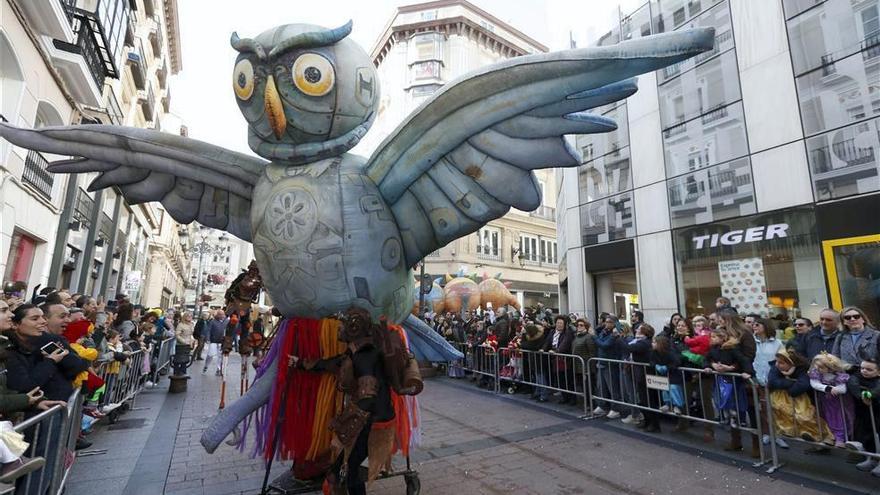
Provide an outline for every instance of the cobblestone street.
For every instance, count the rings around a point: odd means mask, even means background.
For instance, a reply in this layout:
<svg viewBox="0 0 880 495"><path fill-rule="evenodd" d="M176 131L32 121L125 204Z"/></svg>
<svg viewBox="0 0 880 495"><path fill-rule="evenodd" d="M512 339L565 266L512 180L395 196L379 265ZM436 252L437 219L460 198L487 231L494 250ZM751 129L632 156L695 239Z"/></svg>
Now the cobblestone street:
<svg viewBox="0 0 880 495"><path fill-rule="evenodd" d="M643 495L710 491L713 495L750 493L773 494L866 493L800 477L785 469L772 478L740 462L713 452L698 451L684 443L671 441L672 435L648 436L597 421L578 420L575 410L556 410L506 396L492 396L466 380L430 379L421 398L423 444L411 461L420 474L423 494L638 494ZM253 460L224 444L214 455L206 454L197 441L219 402L219 378L193 367L187 395L167 394L168 379L139 397L135 409L122 416L118 424L98 426L89 439L95 444L77 459L68 484L68 495L115 494L138 494L213 495L258 493L264 471L262 461ZM397 477L375 482L369 493L405 494L404 479ZM238 398L238 355L230 358L231 378L229 399ZM848 479L866 478L836 457L831 463L845 466ZM281 474L290 464L276 462L271 479ZM403 459L396 459L396 467L403 467Z"/></svg>

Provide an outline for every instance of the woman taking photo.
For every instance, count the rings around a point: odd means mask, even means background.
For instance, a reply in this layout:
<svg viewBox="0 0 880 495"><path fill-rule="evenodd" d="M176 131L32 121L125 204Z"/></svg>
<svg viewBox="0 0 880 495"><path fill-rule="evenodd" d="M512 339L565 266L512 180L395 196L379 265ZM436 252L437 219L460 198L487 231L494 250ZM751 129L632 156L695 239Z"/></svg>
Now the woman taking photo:
<svg viewBox="0 0 880 495"><path fill-rule="evenodd" d="M12 326L11 342L6 365L8 370L7 383L12 390L25 393L39 387L43 391L46 398L50 400L67 400L73 392L72 380L80 373L88 369L88 363L70 351L59 337L46 333L46 321L42 311L36 305L24 304L15 309L11 316Z"/></svg>

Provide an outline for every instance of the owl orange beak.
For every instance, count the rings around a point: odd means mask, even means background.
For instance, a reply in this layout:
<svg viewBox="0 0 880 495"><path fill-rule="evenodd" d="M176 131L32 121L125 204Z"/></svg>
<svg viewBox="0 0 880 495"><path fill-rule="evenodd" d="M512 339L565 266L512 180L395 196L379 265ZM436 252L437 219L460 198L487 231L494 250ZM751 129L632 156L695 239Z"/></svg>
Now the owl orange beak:
<svg viewBox="0 0 880 495"><path fill-rule="evenodd" d="M286 128L286 120L281 99L276 87L273 76L269 74L265 89L264 95L265 107L265 112L271 127L277 139L281 139Z"/></svg>

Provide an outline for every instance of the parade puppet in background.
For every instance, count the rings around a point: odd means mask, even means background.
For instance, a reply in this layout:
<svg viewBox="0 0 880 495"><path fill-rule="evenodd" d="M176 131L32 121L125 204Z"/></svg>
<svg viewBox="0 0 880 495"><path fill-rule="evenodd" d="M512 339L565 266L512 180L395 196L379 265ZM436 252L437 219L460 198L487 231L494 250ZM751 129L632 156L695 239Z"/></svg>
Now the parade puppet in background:
<svg viewBox="0 0 880 495"><path fill-rule="evenodd" d="M248 142L260 159L182 136L146 129L104 125L82 125L26 129L0 124L0 135L17 145L49 153L81 157L49 164L50 172L98 173L89 190L117 186L129 204L158 200L178 223L198 222L252 242L265 286L284 319L249 392L219 413L205 431L201 443L210 453L253 412L264 415L277 402L283 388L295 393L297 409L290 411L277 451L284 458L293 458L295 474L306 476L320 471L319 459L330 450L329 440L314 419L320 392L332 379L301 376L285 383L287 354L311 360L339 354L335 315L352 307L364 309L374 322L383 316L403 329L410 349L419 360L450 361L462 355L411 313L412 267L429 253L507 213L511 207L530 212L541 204L541 189L532 169L579 166L580 158L563 136L616 130L615 121L587 111L621 100L638 90L634 76L671 65L714 48L713 29L681 30L607 46L519 56L484 67L441 87L387 137L368 159L347 152L364 136L375 119L379 103L379 82L373 60L350 38L351 22L332 30L301 23L275 27L251 39L232 35L231 44L238 53L231 80L233 92L248 126ZM277 453L266 429L260 429L256 445L273 448L259 452L268 459ZM310 443L315 433L327 443Z"/></svg>
<svg viewBox="0 0 880 495"><path fill-rule="evenodd" d="M481 308L485 310L492 308L498 309L508 305L518 309L522 308L515 296L508 289L510 283L500 281L500 273L493 277L485 273L480 280L475 273L467 277L461 272L455 276L446 275L445 281L440 278L435 279L432 285L431 291L425 294L425 311L431 311L439 315L448 312L456 314ZM418 316L419 306L419 287L415 287L412 314Z"/></svg>
<svg viewBox="0 0 880 495"><path fill-rule="evenodd" d="M243 270L233 281L225 293L225 311L228 318L227 328L221 348L222 354L221 373L222 377L220 407L222 410L225 406L226 378L226 371L229 353L235 348L235 340L238 339L238 351L241 356L240 390L242 395L246 393L248 386L248 360L253 350L250 344L252 341L249 336L254 320L260 316L254 306L263 287L262 277L255 261L251 261L247 270Z"/></svg>

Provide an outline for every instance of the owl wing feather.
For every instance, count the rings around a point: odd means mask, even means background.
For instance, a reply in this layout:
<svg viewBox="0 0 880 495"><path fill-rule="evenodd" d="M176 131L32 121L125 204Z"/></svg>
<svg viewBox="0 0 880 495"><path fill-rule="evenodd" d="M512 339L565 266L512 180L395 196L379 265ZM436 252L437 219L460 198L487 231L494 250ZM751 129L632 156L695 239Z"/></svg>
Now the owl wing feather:
<svg viewBox="0 0 880 495"><path fill-rule="evenodd" d="M0 136L19 146L48 153L80 157L52 162L47 169L54 173L78 173L99 172L98 176L88 187L93 190L114 186L119 188L130 205L158 200L173 218L182 224L197 221L206 226L223 230L244 240L250 240L250 206L253 188L267 162L263 160L193 139L152 130L108 125L90 125L64 126L29 129L0 124Z"/></svg>
<svg viewBox="0 0 880 495"><path fill-rule="evenodd" d="M525 56L506 60L470 73L444 86L395 129L378 147L366 164L366 173L375 182L392 211L400 229L408 266L412 266L427 254L507 213L510 207L530 212L541 204L541 191L532 169L579 166L580 160L564 139L564 135L606 132L616 128L614 121L586 111L628 97L636 91L634 76L669 65L714 48L714 32L711 28L668 33L605 47L579 49Z"/></svg>

